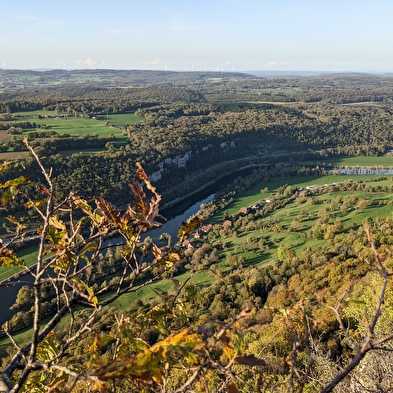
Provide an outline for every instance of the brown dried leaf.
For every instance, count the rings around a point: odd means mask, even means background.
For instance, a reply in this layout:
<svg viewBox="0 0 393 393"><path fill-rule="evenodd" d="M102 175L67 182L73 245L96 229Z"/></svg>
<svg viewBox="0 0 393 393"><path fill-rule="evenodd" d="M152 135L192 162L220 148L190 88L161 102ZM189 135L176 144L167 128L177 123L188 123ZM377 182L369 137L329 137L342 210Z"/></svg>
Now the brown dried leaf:
<svg viewBox="0 0 393 393"><path fill-rule="evenodd" d="M236 363L252 367L253 366L265 366L266 364L266 362L262 359L255 357L255 355L246 355L244 356L236 357L235 360Z"/></svg>
<svg viewBox="0 0 393 393"><path fill-rule="evenodd" d="M117 227L119 226L120 220L120 212L117 207L114 206L102 198L100 197L96 197L95 200L97 206L100 211L105 218L112 224Z"/></svg>
<svg viewBox="0 0 393 393"><path fill-rule="evenodd" d="M228 393L239 393L239 391L237 387L237 384L234 382L232 381L228 383L227 388Z"/></svg>

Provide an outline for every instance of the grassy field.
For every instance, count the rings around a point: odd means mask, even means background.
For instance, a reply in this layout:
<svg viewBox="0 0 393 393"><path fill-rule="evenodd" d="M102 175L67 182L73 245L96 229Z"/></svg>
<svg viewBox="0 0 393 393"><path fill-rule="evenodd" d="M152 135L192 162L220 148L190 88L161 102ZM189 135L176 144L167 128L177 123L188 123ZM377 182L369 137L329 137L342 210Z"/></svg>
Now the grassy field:
<svg viewBox="0 0 393 393"><path fill-rule="evenodd" d="M338 217L342 220L344 231L361 225L365 218L387 217L392 215L392 206L383 204L376 206L379 201L393 202L393 195L389 193L376 192L370 193L362 191L334 191L313 195L314 203L310 204L306 203L307 199L312 197L299 197L294 199L283 208L279 208L260 217L255 219L260 225L269 227L269 223L277 223L281 229L279 231L268 229L251 229L235 237L228 236L224 240L226 250L221 253L224 258L229 255L241 255L246 259L246 264L260 266L275 260L277 256L277 249L281 243L299 254L305 246L315 249L326 244L326 240L308 239L307 234L317 222L320 216L320 211L328 209L330 215L329 224L333 224L334 220ZM256 203L275 198L275 194L280 186L287 184L294 188L300 189L309 186L339 183L350 179L350 176L329 176L283 179L267 183L260 183L237 198L222 211L212 217L211 222L216 224L223 222L225 216L235 220L241 207L250 207ZM354 180L367 182L374 187L381 186L392 186L391 178L382 179L377 181L378 175L358 175ZM354 197L368 201L368 206L360 207L356 205L351 206L344 212L340 210L341 203L335 203L340 197L343 201L348 197ZM270 247L262 251L256 248L251 250L244 247L248 239L262 240ZM295 217L302 217L295 232L289 229ZM269 187L269 192L261 193L260 190Z"/></svg>
<svg viewBox="0 0 393 393"><path fill-rule="evenodd" d="M393 167L393 157L386 155L381 156L373 157L370 156L345 157L336 157L326 158L310 161L306 161L300 164L308 165L312 165L329 166L327 165L336 166L352 166L371 167L378 166L389 167Z"/></svg>
<svg viewBox="0 0 393 393"><path fill-rule="evenodd" d="M107 116L103 116L103 120L107 121L115 126L120 128L129 125L134 124L143 120L142 118L136 116L135 114L131 113L126 113L124 114L112 114Z"/></svg>
<svg viewBox="0 0 393 393"><path fill-rule="evenodd" d="M48 126L52 130L60 134L69 134L73 136L93 135L97 135L101 137L106 137L113 134L118 138L123 137L121 128L127 125L136 123L143 120L132 113L122 114L111 114L101 116L101 120L97 120L92 118L76 117L72 114L68 115L65 113L59 113L59 117L55 111L31 111L29 112L13 113L16 122L21 121L28 121L36 123L39 126L44 125ZM24 132L38 131L35 129L27 129ZM43 116L51 116L46 118Z"/></svg>
<svg viewBox="0 0 393 393"><path fill-rule="evenodd" d="M282 178L267 182L261 182L256 185L235 199L233 203L227 207L227 210L230 215L237 213L242 206L251 206L255 203L270 197L273 193L277 192L278 188L286 184L296 188L303 188L314 185L320 185L344 182L349 180L360 181L371 181L381 177L377 175L358 175L354 176L340 175L328 175L324 176L295 177L287 178ZM381 180L376 184L385 186L393 184L389 176L385 180ZM213 218L213 221L219 221L223 219L224 211L222 211ZM260 192L266 187L270 190L266 193Z"/></svg>
<svg viewBox="0 0 393 393"><path fill-rule="evenodd" d="M57 114L55 111L30 111L28 112L20 112L12 114L16 123L24 121L28 121L37 125L36 128L23 129L23 134L12 135L13 137L20 138L25 138L29 132L37 132L41 131L41 126L47 126L47 130L54 131L60 135L67 134L73 137L80 137L92 135L104 138L114 134L117 146L121 146L126 144L128 140L127 136L123 134L122 128L128 125L136 123L143 120L132 113L120 114L111 114L102 116L101 120L90 118L76 117L72 114L62 113ZM0 153L0 160L8 160L27 157L28 152L7 152L5 153ZM6 131L0 131L0 142L9 138ZM99 150L91 150L87 151L83 150L84 153L91 154L96 154L104 149ZM64 152L66 156L80 151L73 150Z"/></svg>
<svg viewBox="0 0 393 393"><path fill-rule="evenodd" d="M68 117L68 119L60 118L34 118L30 120L39 126L46 125L48 129L56 132L59 134L69 134L72 136L97 135L100 137L106 137L113 133L117 137L123 137L122 131L116 128L106 125L105 121L101 121L92 119ZM25 129L23 134L34 131L37 131L37 129ZM18 136L22 138L27 135L22 135Z"/></svg>

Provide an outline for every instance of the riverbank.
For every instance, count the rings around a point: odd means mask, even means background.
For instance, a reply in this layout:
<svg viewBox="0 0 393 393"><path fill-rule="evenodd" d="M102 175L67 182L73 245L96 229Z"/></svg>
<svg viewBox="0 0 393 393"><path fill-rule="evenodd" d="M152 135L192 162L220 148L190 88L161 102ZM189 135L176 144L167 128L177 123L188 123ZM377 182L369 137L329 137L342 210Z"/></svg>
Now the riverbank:
<svg viewBox="0 0 393 393"><path fill-rule="evenodd" d="M228 161L223 163L217 164L212 167L207 169L200 173L193 176L189 179L180 183L180 184L167 192L168 194L182 188L191 188L192 185L196 185L194 189L161 205L161 209L164 210L171 208L177 204L197 194L202 192L210 187L214 186L219 182L228 178L228 182L232 181L234 175L247 175L242 172L248 172L253 169L263 166L268 166L267 162L273 157L266 158L263 163L256 163L253 161L261 157L252 156ZM249 164L244 165L245 161Z"/></svg>

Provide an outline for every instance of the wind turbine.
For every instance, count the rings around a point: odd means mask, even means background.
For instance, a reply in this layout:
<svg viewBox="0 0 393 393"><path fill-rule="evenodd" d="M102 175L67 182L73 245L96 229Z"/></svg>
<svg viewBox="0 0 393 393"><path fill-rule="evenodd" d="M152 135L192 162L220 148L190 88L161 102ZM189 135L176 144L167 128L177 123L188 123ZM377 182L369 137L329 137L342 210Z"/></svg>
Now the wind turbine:
<svg viewBox="0 0 393 393"><path fill-rule="evenodd" d="M168 69L168 67L167 62L164 66L164 70L167 71Z"/></svg>
<svg viewBox="0 0 393 393"><path fill-rule="evenodd" d="M192 73L195 69L195 66L196 65L192 64Z"/></svg>
<svg viewBox="0 0 393 393"><path fill-rule="evenodd" d="M63 69L65 70L66 63L65 62L61 63L63 64Z"/></svg>
<svg viewBox="0 0 393 393"><path fill-rule="evenodd" d="M11 61L7 64L9 64L10 70L12 70L12 67L13 61Z"/></svg>
<svg viewBox="0 0 393 393"><path fill-rule="evenodd" d="M6 70L7 66L7 63L4 59L3 61L3 70Z"/></svg>
<svg viewBox="0 0 393 393"><path fill-rule="evenodd" d="M207 64L204 64L204 70L206 73L207 68Z"/></svg>

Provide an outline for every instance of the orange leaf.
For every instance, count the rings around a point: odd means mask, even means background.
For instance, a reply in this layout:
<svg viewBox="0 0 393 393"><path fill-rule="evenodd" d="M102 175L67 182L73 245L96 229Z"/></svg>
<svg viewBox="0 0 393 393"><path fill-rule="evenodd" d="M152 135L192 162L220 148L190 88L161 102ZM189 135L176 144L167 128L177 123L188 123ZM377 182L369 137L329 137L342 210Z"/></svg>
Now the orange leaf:
<svg viewBox="0 0 393 393"><path fill-rule="evenodd" d="M234 382L232 381L228 383L227 389L228 393L239 393L239 391L237 387L237 384Z"/></svg>

